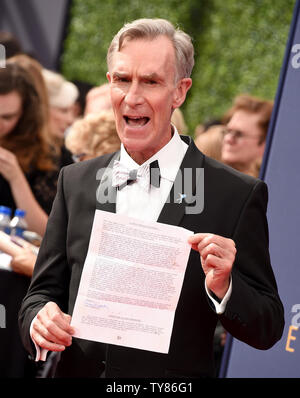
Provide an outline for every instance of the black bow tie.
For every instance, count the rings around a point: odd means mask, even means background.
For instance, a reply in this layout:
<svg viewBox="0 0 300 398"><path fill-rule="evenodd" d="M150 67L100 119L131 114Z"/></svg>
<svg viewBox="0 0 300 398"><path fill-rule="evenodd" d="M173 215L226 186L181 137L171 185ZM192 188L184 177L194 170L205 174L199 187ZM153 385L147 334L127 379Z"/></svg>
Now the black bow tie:
<svg viewBox="0 0 300 398"><path fill-rule="evenodd" d="M148 185L149 183L153 186L159 188L160 186L160 180L161 178L159 164L157 160L155 160L149 164L149 176L146 178L150 178L149 179ZM120 190L124 188L125 186L135 182L139 178L138 175L138 169L134 169L130 171L127 171L125 179L123 179L123 177L121 182L115 184L118 188ZM119 169L118 171L120 172L120 167L124 167L119 163L119 161L117 166ZM118 180L118 177L115 179Z"/></svg>

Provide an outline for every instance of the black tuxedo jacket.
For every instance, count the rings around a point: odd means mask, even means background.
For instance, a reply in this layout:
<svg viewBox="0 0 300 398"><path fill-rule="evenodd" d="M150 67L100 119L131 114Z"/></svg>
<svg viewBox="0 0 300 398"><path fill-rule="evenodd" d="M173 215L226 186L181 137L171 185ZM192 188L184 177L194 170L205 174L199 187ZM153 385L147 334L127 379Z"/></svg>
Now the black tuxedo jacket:
<svg viewBox="0 0 300 398"><path fill-rule="evenodd" d="M270 263L268 247L268 228L266 219L267 187L263 182L238 172L203 155L188 137L181 137L190 143L180 169L186 168L204 168L204 208L200 214L187 214L186 209L187 204L171 201L164 206L157 221L184 227L195 232L208 232L234 239L237 249L236 259L232 273L232 293L223 315L217 315L205 291L204 284L205 277L201 266L198 252L192 250L190 255L175 317L169 352L165 354L99 343L73 338L72 345L63 352L57 370L57 377L100 377L105 361L106 377L198 377L214 375L213 354L213 335L218 318L227 331L235 337L259 349L268 349L280 339L284 326L283 307L278 295L276 283ZM21 307L19 320L22 339L26 348L35 357L35 350L29 335L30 323L39 310L49 301L55 301L62 311L72 314L85 258L87 253L95 208L115 212L115 203L98 204L95 193L99 187L99 170L107 167L113 155L106 155L95 159L65 167L60 174L57 194L37 260L31 285ZM193 184L198 184L195 178Z"/></svg>

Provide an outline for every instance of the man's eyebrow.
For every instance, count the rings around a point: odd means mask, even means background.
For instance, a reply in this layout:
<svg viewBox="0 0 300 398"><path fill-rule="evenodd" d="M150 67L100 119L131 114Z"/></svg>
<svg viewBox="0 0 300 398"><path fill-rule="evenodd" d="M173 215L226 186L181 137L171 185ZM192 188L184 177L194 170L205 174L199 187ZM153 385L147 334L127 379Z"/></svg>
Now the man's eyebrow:
<svg viewBox="0 0 300 398"><path fill-rule="evenodd" d="M113 79L115 77L122 77L127 76L129 75L125 72L118 71L114 71L112 74Z"/></svg>
<svg viewBox="0 0 300 398"><path fill-rule="evenodd" d="M148 80L159 80L160 78L160 77L156 72L152 72L154 73L145 74L141 77Z"/></svg>

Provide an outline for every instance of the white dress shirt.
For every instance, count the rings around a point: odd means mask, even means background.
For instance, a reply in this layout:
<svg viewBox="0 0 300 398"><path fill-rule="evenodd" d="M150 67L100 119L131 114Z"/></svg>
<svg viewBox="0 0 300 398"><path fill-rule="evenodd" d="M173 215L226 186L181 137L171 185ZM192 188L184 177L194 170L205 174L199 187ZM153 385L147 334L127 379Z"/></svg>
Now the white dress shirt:
<svg viewBox="0 0 300 398"><path fill-rule="evenodd" d="M148 192L137 182L126 186L117 192L116 205L116 213L125 215L145 221L157 221L160 213L168 197L180 166L187 150L188 145L182 141L177 131L175 130L172 138L161 150L156 153L142 165L137 164L128 154L122 143L120 154L120 162L130 170L139 168L158 159L161 177L159 189L151 185Z"/></svg>

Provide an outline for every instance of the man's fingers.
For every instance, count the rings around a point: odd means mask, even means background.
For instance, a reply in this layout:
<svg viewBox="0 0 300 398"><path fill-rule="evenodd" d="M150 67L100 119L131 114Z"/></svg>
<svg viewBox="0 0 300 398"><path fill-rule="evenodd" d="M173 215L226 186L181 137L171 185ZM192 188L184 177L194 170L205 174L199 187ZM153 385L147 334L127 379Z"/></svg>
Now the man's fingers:
<svg viewBox="0 0 300 398"><path fill-rule="evenodd" d="M192 246L192 248L194 248L199 251L201 250L208 245L212 243L221 244L228 239L221 236L208 233L198 233L189 237L188 241Z"/></svg>
<svg viewBox="0 0 300 398"><path fill-rule="evenodd" d="M65 345L57 344L50 341L49 341L41 335L33 330L32 333L32 338L39 347L52 351L64 351L65 349Z"/></svg>
<svg viewBox="0 0 300 398"><path fill-rule="evenodd" d="M235 243L232 239L226 238L222 236L217 235L208 233L198 233L188 238L188 242L192 245L193 250L197 250L201 253L204 248L212 244L215 244L225 249L235 251Z"/></svg>
<svg viewBox="0 0 300 398"><path fill-rule="evenodd" d="M209 235L210 234L204 233L197 233L193 235L188 238L188 242L193 245L198 245L202 239Z"/></svg>
<svg viewBox="0 0 300 398"><path fill-rule="evenodd" d="M201 254L204 249L209 246L210 248L213 245L217 246L226 251L231 251L235 252L236 251L235 247L235 243L233 240L216 235L208 235L201 240L198 245L198 249Z"/></svg>
<svg viewBox="0 0 300 398"><path fill-rule="evenodd" d="M205 273L206 274L212 269L214 269L214 273L215 275L219 274L221 275L225 275L231 271L232 267L232 263L229 259L225 259L225 260L213 254L208 254L205 260L203 258L202 261L202 266Z"/></svg>
<svg viewBox="0 0 300 398"><path fill-rule="evenodd" d="M70 334L74 334L74 330L70 325L71 316L67 314L64 314L57 305L56 303L47 303L45 307L47 314L48 319L51 321L61 329L67 333Z"/></svg>
<svg viewBox="0 0 300 398"><path fill-rule="evenodd" d="M214 243L210 243L209 245L205 246L204 247L204 248L199 250L199 251L201 254L201 258L204 260L206 260L207 256L211 254L217 257L221 257L224 256L225 252L225 250L216 244Z"/></svg>
<svg viewBox="0 0 300 398"><path fill-rule="evenodd" d="M198 251L199 251L198 248L198 244L192 244L191 247L193 250Z"/></svg>
<svg viewBox="0 0 300 398"><path fill-rule="evenodd" d="M190 243L193 250L198 251L199 251L198 246L203 240L205 238L211 234L203 233L198 233L193 235L188 238L188 243Z"/></svg>
<svg viewBox="0 0 300 398"><path fill-rule="evenodd" d="M65 313L62 313L62 315L67 323L70 325L71 321L71 319L72 319L70 315ZM69 328L74 329L72 327Z"/></svg>
<svg viewBox="0 0 300 398"><path fill-rule="evenodd" d="M233 240L222 236L208 233L199 233L190 237L188 241L192 246L193 249L198 250L200 256L202 267L206 277L206 284L207 288L216 294L222 300L228 290L230 279L230 275L237 251Z"/></svg>
<svg viewBox="0 0 300 398"><path fill-rule="evenodd" d="M43 348L53 351L61 351L65 349L65 346L68 346L72 344L72 334L74 334L74 329L70 325L71 317L68 315L63 313L57 305L57 304L53 302L49 302L39 311L35 320L33 324L32 331L32 337L37 344Z"/></svg>
<svg viewBox="0 0 300 398"><path fill-rule="evenodd" d="M33 325L33 331L35 334L35 336L39 336L50 343L54 343L58 345L64 346L68 346L71 345L72 340L71 336L66 333L62 331L56 326L51 325L50 327L47 327L37 319L36 320Z"/></svg>
<svg viewBox="0 0 300 398"><path fill-rule="evenodd" d="M199 251L201 254L201 258L205 261L208 255L213 255L220 258L227 259L231 261L233 261L235 257L236 251L235 247L228 247L224 248L214 243L210 243L210 244L206 246L202 249L200 247Z"/></svg>
<svg viewBox="0 0 300 398"><path fill-rule="evenodd" d="M38 313L36 322L33 325L34 330L35 330L43 337L49 341L67 346L71 345L72 341L72 336L68 333L59 327L53 320L46 318L42 317Z"/></svg>

